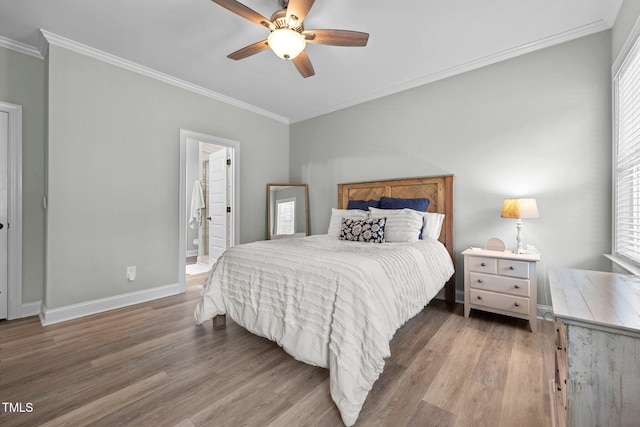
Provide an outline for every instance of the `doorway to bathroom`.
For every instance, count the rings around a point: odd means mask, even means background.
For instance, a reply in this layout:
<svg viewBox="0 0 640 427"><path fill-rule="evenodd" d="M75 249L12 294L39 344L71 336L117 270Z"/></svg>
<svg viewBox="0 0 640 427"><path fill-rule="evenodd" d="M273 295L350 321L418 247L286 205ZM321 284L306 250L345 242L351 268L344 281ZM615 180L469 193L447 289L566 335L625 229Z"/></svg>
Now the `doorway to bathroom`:
<svg viewBox="0 0 640 427"><path fill-rule="evenodd" d="M180 226L181 233L180 240L181 273L180 284L184 286L187 277L208 272L219 256L238 241L239 208L236 202L239 198L238 193L238 176L239 142L185 130L181 130L181 165L180 201L181 205Z"/></svg>

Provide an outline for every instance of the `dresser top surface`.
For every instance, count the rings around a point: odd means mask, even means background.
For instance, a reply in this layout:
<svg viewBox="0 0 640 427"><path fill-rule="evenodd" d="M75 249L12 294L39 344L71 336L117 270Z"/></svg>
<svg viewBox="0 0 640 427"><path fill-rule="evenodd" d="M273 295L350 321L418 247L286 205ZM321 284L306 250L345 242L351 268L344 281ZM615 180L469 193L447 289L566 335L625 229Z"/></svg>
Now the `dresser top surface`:
<svg viewBox="0 0 640 427"><path fill-rule="evenodd" d="M489 257L496 258L517 260L524 261L540 261L540 255L536 253L518 254L512 251L497 251L478 248L469 248L462 252L462 255L478 256L483 257Z"/></svg>
<svg viewBox="0 0 640 427"><path fill-rule="evenodd" d="M551 293L553 310L556 317L571 323L585 324L623 330L635 334L640 334L640 276L628 275L593 271L561 268L549 270L549 286Z"/></svg>

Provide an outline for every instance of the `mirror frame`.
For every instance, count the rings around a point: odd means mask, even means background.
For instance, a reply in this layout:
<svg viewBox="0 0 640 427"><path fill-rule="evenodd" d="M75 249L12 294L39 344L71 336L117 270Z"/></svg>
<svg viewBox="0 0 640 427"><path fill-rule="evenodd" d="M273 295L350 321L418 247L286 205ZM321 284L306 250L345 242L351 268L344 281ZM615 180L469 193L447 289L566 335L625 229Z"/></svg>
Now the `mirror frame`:
<svg viewBox="0 0 640 427"><path fill-rule="evenodd" d="M309 221L308 184L298 183L268 183L267 186L267 240L272 240L272 223L273 219L271 213L271 191L272 187L304 187L304 199L305 221L305 235L308 236L309 234Z"/></svg>

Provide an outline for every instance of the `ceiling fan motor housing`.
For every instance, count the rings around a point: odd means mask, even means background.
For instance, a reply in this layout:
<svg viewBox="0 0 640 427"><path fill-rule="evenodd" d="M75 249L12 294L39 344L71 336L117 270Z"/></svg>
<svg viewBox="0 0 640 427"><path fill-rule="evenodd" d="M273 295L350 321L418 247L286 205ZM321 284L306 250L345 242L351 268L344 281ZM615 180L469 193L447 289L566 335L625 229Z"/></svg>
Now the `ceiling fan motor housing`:
<svg viewBox="0 0 640 427"><path fill-rule="evenodd" d="M271 16L270 20L274 24L276 29L288 28L297 32L302 33L304 29L302 24L296 26L297 19L293 22L288 21L286 17L287 11L286 9L282 9L277 11ZM296 18L295 15L292 15L292 18ZM295 25L295 26L291 26L292 22Z"/></svg>

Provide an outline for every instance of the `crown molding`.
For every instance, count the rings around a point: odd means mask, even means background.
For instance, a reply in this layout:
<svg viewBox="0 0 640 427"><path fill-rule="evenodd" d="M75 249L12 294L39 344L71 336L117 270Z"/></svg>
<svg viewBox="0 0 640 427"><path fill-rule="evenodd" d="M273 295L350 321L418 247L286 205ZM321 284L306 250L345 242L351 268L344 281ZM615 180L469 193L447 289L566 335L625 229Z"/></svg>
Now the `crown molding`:
<svg viewBox="0 0 640 427"><path fill-rule="evenodd" d="M337 111L366 102L437 81L509 59L549 47L610 29L611 25L603 19L593 23L578 27L574 29L509 49L492 54L452 67L435 72L413 80L386 88L355 99L304 115L290 118L290 123L295 123Z"/></svg>
<svg viewBox="0 0 640 427"><path fill-rule="evenodd" d="M98 60L172 85L216 100L233 106L277 121L285 124L289 124L289 119L285 117L235 99L202 87L147 67L88 46L41 29L40 31L45 42L40 45L40 52L45 52L41 55L45 57L49 44L69 50Z"/></svg>
<svg viewBox="0 0 640 427"><path fill-rule="evenodd" d="M44 59L44 57L37 48L5 37L0 36L0 47L3 47L9 49L41 59Z"/></svg>

